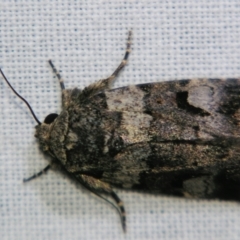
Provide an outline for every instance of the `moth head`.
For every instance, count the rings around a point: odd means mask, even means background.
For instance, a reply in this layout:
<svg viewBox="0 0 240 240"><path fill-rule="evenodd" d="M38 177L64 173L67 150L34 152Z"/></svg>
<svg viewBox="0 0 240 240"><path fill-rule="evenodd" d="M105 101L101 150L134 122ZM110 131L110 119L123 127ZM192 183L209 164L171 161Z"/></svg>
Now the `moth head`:
<svg viewBox="0 0 240 240"><path fill-rule="evenodd" d="M0 68L0 72L6 82L13 92L26 104L30 111L33 117L38 124L36 127L36 131L35 135L39 140L41 146L44 151L48 151L48 147L49 135L51 131L52 126L54 122L58 116L58 114L53 113L48 115L45 119L43 123L40 122L36 116L32 108L28 102L15 90L7 79L2 70Z"/></svg>
<svg viewBox="0 0 240 240"><path fill-rule="evenodd" d="M39 121L29 103L15 90L7 79L0 67L0 73L8 85L15 94L18 97L26 104L37 124L36 128L35 137L38 138L41 147L43 151L47 152L49 154L53 157L57 158L62 161L65 161L65 155L63 146L65 138L67 134L68 130L68 115L67 111L62 111L60 115L53 113L48 115L42 123ZM65 88L62 80L60 75L50 60L49 59L49 63L53 70L56 74L59 80L62 91L62 93L68 92ZM76 98L81 90L75 90L71 91L71 96ZM71 97L69 99L68 93L62 96L66 96L68 100L71 100ZM68 107L69 102L70 101L66 101ZM63 109L64 107L64 102L63 103ZM53 147L55 150L54 152Z"/></svg>
<svg viewBox="0 0 240 240"><path fill-rule="evenodd" d="M49 145L51 129L52 129L54 121L55 121L58 116L59 115L55 113L51 113L45 118L44 122L36 126L35 129L36 129L35 136L39 141L41 149L46 152L49 151Z"/></svg>

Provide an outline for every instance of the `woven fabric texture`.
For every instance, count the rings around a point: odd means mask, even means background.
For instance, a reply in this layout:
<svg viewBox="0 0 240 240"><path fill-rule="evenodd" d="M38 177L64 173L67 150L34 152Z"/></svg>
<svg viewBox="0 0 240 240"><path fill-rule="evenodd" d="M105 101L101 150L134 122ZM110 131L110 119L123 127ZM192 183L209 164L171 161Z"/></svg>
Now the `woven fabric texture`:
<svg viewBox="0 0 240 240"><path fill-rule="evenodd" d="M51 0L34 1L26 0L19 1L7 0L0 0L0 66L14 87L30 103L41 122L49 113L61 111L61 97L59 85L47 62L50 58L62 74L67 88L77 87L81 88L99 79L109 76L119 64L124 54L128 29L133 29L133 45L128 64L115 83L115 87L133 84L177 79L227 77L240 77L240 0L180 0L116 1L112 0L100 1L87 0L83 1ZM13 93L0 76L0 236L1 240L80 239L175 239L197 240L216 239L238 240L240 236L240 207L238 203L230 202L189 200L120 190L115 190L124 202L127 212L127 234L122 233L119 216L111 206L74 183L58 171L51 171L39 178L25 184L21 181L46 166L49 160L39 149L34 134L35 122L25 105Z"/></svg>

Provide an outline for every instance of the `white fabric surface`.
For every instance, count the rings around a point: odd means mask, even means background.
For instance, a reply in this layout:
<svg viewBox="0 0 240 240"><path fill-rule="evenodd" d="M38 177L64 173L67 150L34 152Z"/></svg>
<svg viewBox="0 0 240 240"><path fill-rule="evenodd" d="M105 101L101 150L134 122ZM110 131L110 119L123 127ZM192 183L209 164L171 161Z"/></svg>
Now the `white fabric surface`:
<svg viewBox="0 0 240 240"><path fill-rule="evenodd" d="M119 63L124 53L128 29L133 28L133 45L129 63L114 85L119 86L137 83L198 77L240 77L240 71L240 0L202 0L122 1L68 1L64 0L54 1L45 0L39 1L8 1L0 0L0 65L16 90L29 101L39 119L43 120L46 115L52 112L59 112L61 108L60 87L47 62L51 58L64 77L67 88L77 86L81 88L98 79L109 76ZM116 191L123 200L127 211L127 234L122 233L119 217L114 209L81 187L77 186L66 177L55 171L50 171L42 177L23 185L22 179L31 175L47 165L48 159L42 154L34 137L35 122L25 105L13 94L0 76L0 238L5 240L72 239L224 239L240 239L240 205L234 202L200 201L166 197L121 190Z"/></svg>

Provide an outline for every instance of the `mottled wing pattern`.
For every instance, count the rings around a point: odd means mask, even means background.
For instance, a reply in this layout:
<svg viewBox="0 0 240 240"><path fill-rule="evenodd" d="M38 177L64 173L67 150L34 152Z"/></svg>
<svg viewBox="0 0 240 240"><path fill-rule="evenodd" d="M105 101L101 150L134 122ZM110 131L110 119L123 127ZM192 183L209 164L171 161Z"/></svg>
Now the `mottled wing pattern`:
<svg viewBox="0 0 240 240"><path fill-rule="evenodd" d="M239 142L240 138L239 126L240 116L240 79L199 79L137 85L106 91L93 97L83 108L92 110L86 114L94 114L93 118L95 122L90 130L86 131L86 136L96 136L95 140L88 140L98 142L98 159L89 153L83 166L90 165L87 172L99 178L103 181L125 188L134 188L177 195L208 198L218 198L240 199L240 190L239 186L240 180L239 170L240 156ZM88 161L90 154L93 161ZM81 163L80 172L83 165ZM84 146L88 145L84 142Z"/></svg>

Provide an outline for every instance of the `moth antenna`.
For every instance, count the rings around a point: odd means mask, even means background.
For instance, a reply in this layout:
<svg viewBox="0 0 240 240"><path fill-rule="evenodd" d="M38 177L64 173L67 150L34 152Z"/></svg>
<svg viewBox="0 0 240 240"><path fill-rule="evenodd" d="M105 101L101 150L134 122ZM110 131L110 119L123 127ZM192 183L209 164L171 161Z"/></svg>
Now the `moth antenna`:
<svg viewBox="0 0 240 240"><path fill-rule="evenodd" d="M60 74L57 70L55 66L54 65L50 59L49 61L48 61L53 71L56 75L59 81L61 89L64 90L65 89L64 82L64 81Z"/></svg>
<svg viewBox="0 0 240 240"><path fill-rule="evenodd" d="M38 124L39 125L41 125L41 123L36 116L33 110L32 109L32 108L28 102L19 94L18 93L12 86L9 81L8 81L6 77L0 67L0 70L1 74L8 85L15 94L16 95L26 104L35 120Z"/></svg>

